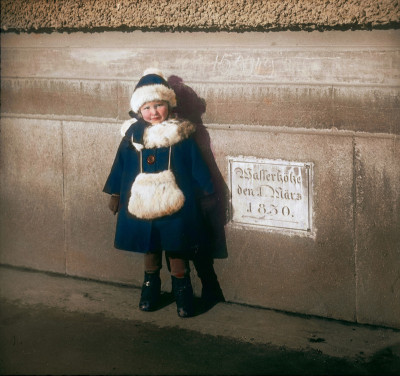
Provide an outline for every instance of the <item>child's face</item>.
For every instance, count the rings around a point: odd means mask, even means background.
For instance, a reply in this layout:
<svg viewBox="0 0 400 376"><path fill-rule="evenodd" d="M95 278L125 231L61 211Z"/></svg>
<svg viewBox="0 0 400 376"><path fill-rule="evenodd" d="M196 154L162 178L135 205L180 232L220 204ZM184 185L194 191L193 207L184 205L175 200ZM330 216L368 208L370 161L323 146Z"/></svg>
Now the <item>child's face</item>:
<svg viewBox="0 0 400 376"><path fill-rule="evenodd" d="M154 101L150 102L146 102L140 109L141 114L144 120L153 124L157 124L162 122L167 119L169 110L167 102L163 101Z"/></svg>

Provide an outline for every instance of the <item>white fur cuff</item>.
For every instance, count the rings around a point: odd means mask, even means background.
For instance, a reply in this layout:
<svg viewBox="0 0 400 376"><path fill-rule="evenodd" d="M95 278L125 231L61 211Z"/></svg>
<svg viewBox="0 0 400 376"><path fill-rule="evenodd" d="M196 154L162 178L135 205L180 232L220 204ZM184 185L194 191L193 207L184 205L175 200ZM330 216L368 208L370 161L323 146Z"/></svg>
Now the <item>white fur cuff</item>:
<svg viewBox="0 0 400 376"><path fill-rule="evenodd" d="M120 132L123 138L125 135L125 134L130 127L130 126L136 122L137 122L137 119L133 119L135 118L124 121L124 122L121 127Z"/></svg>

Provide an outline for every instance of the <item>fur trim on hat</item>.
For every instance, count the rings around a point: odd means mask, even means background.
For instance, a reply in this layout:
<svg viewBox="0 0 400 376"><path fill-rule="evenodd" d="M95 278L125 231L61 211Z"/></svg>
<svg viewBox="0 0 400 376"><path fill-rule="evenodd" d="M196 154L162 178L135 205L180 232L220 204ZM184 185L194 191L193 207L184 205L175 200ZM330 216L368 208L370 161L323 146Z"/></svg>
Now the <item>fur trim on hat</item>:
<svg viewBox="0 0 400 376"><path fill-rule="evenodd" d="M142 86L136 89L133 94L131 98L130 104L132 109L137 114L141 106L147 102L162 100L168 102L171 107L176 107L177 103L176 100L176 96L174 90L165 86L161 84L157 84L153 85L148 85Z"/></svg>
<svg viewBox="0 0 400 376"><path fill-rule="evenodd" d="M151 74L155 74L163 78L164 80L165 78L162 72L157 68L149 68L147 69L143 72L143 76L145 76Z"/></svg>
<svg viewBox="0 0 400 376"><path fill-rule="evenodd" d="M193 133L195 132L195 125L187 121L182 121L175 119L171 119L160 123L152 125L146 128L143 135L143 141L145 148L152 149L150 148L166 147L171 146L189 137Z"/></svg>

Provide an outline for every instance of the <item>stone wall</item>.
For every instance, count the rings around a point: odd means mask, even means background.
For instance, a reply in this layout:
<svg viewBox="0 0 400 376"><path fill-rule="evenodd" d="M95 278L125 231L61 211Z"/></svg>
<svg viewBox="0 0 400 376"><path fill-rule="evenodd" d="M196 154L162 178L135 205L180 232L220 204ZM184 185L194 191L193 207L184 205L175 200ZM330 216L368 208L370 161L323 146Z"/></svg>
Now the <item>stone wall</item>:
<svg viewBox="0 0 400 376"><path fill-rule="evenodd" d="M189 1L175 0L163 1L145 0L138 1L122 0L33 0L1 0L1 30L28 31L71 30L111 30L120 29L131 30L198 31L202 30L213 31L255 31L278 30L297 30L362 29L399 27L400 22L399 2L395 0L288 0L284 1L276 0L263 1L255 0L195 0Z"/></svg>
<svg viewBox="0 0 400 376"><path fill-rule="evenodd" d="M400 42L398 1L223 1L160 2L148 1L15 1L3 0L1 5L1 73L0 186L0 262L4 264L138 286L142 283L142 256L112 249L116 218L107 210L107 196L101 192L120 140L119 127L128 116L130 95L143 70L153 65L164 71L180 100L180 111L198 124L197 140L212 170L220 200L213 227L218 239L215 265L226 299L230 301L286 311L370 324L400 328L400 209L399 86ZM232 222L232 207L230 162L232 158L263 159L312 165L310 184L310 230L302 231L273 226L249 226ZM163 289L170 289L167 271L163 269ZM201 286L193 271L194 290L199 294Z"/></svg>
<svg viewBox="0 0 400 376"><path fill-rule="evenodd" d="M122 121L128 118L130 95L143 70L150 65L161 68L200 125L198 140L207 159L220 192L220 204L223 209L229 205L229 157L243 156L309 163L313 165L312 192L312 231L304 233L277 228L237 226L228 219L220 239L226 241L227 255L217 255L216 268L227 300L263 307L364 323L400 327L399 230L400 161L399 142L399 31L344 31L218 34L178 33L109 32L103 33L2 34L1 69L0 198L0 262L6 264L140 286L142 277L142 256L113 249L115 218L107 209L107 198L102 189L120 139L119 130ZM169 289L169 279L163 270L163 288ZM199 293L199 282L194 274L195 290Z"/></svg>

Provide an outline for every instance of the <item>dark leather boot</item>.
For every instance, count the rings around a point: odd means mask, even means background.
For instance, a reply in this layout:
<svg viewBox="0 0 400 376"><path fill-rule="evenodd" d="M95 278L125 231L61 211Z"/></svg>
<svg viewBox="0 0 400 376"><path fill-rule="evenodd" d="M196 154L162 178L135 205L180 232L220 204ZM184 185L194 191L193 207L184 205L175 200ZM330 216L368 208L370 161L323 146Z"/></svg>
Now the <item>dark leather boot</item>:
<svg viewBox="0 0 400 376"><path fill-rule="evenodd" d="M187 276L183 278L177 278L171 275L172 281L172 287L174 295L176 300L177 310L178 316L183 318L190 317L194 315L193 292L191 283L190 276Z"/></svg>
<svg viewBox="0 0 400 376"><path fill-rule="evenodd" d="M145 311L152 311L156 309L159 301L161 288L161 281L160 277L159 272L155 273L146 273L145 271L144 281L142 286L141 297L139 304L140 310Z"/></svg>

